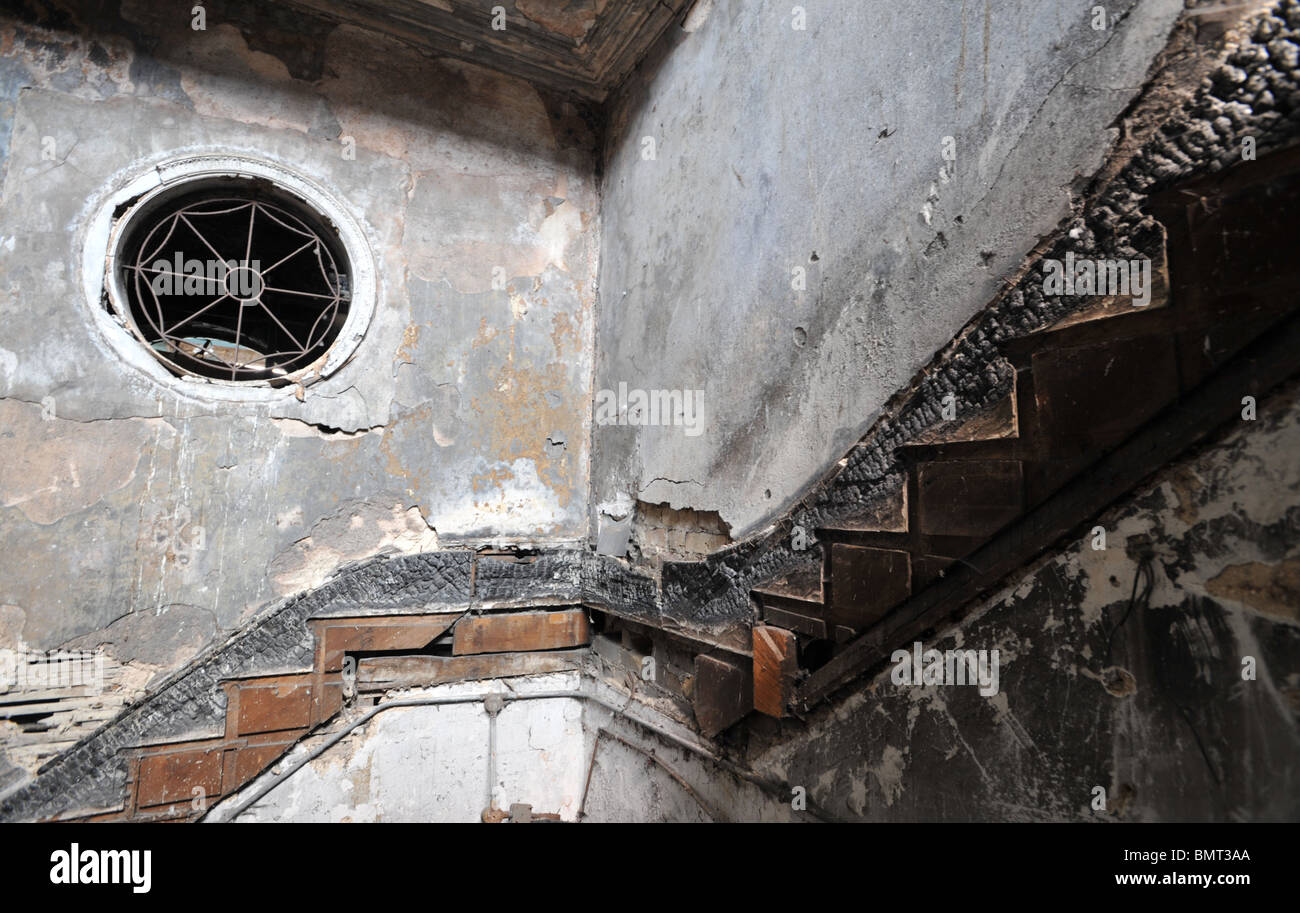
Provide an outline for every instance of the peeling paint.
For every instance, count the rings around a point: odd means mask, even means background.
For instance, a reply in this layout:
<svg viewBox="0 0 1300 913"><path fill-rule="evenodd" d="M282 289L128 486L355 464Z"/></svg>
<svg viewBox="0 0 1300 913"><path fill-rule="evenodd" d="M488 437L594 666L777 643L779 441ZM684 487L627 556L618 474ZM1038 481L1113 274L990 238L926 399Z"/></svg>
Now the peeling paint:
<svg viewBox="0 0 1300 913"><path fill-rule="evenodd" d="M119 617L150 619L158 639L222 638L285 593L316 585L350 561L435 548L443 535L457 541L574 542L584 534L591 355L599 217L595 137L586 105L473 63L432 56L369 29L270 8L210 20L204 32L157 6L134 1L97 12L78 36L24 19L21 7L0 17L0 175L0 246L7 260L0 310L10 328L0 349L0 544L19 570L0 581L0 603L31 608L15 633L44 648L125 629ZM237 152L300 175L354 218L377 262L377 307L350 361L329 377L269 405L213 404L198 388L149 381L109 353L80 303L81 234L98 198L165 158L206 151ZM185 620L181 605L212 615L212 630ZM546 405L534 423L513 398ZM172 651L150 671L185 661ZM47 135L54 141L54 161L41 154Z"/></svg>
<svg viewBox="0 0 1300 913"><path fill-rule="evenodd" d="M400 503L387 508L371 503L350 503L332 517L324 518L312 526L310 533L272 561L268 570L278 593L287 594L311 589L321 584L347 562L379 554L414 554L438 549L437 533L424 518L418 507L403 507Z"/></svg>
<svg viewBox="0 0 1300 913"><path fill-rule="evenodd" d="M1272 619L1300 624L1300 556L1272 564L1253 562L1228 566L1206 582L1205 589L1212 595L1245 605Z"/></svg>
<svg viewBox="0 0 1300 913"><path fill-rule="evenodd" d="M16 507L31 522L45 526L91 507L108 495L132 483L146 445L151 442L160 427L173 434L175 429L157 420L132 419L113 422L82 423L42 418L41 406L0 399L0 507Z"/></svg>

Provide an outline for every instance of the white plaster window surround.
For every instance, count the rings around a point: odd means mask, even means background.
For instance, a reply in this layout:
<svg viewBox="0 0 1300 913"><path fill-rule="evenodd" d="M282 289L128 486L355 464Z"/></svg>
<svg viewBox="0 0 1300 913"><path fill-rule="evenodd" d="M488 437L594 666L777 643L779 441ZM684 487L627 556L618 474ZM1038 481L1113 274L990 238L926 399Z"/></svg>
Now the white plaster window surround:
<svg viewBox="0 0 1300 913"><path fill-rule="evenodd" d="M207 400L269 404L295 400L302 388L330 377L352 359L369 326L376 308L377 284L375 258L360 224L337 197L313 180L283 164L246 155L222 153L192 153L168 158L140 171L126 174L95 201L83 228L82 279L84 303L90 319L109 348L110 353L157 384L179 394ZM134 327L130 303L122 281L123 242L134 228L133 216L154 210L160 202L225 181L234 186L243 181L264 182L285 198L313 213L319 222L330 228L347 263L343 265L350 294L347 312L332 343L317 359L271 380L229 380L174 371L161 361Z"/></svg>

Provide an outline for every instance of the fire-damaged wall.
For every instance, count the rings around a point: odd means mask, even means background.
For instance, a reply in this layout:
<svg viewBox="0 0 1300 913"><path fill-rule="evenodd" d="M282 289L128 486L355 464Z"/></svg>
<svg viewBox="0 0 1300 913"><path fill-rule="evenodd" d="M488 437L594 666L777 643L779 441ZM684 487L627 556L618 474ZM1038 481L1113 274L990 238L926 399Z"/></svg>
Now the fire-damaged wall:
<svg viewBox="0 0 1300 913"><path fill-rule="evenodd" d="M720 820L767 820L783 809L797 819L885 821L1291 821L1300 815L1300 467L1300 384L1294 380L1262 401L1242 404L1242 417L1099 516L1083 519L1075 540L1059 543L1040 560L1005 579L996 592L968 606L963 619L895 652L879 672L850 682L836 697L805 716L778 720L752 713L720 737L720 753L747 773L696 758L681 768L685 789L727 800L714 808ZM633 820L698 820L698 805L653 801L645 779L627 777L621 814ZM635 681L641 649L622 652L620 681ZM667 695L638 682L631 687L632 705ZM642 750L664 750L651 735L625 733ZM780 784L780 792L738 789L755 781Z"/></svg>
<svg viewBox="0 0 1300 913"><path fill-rule="evenodd" d="M355 707L217 813L226 820L478 820L480 813L521 803L560 820L703 821L857 820L878 821L1061 821L1294 820L1300 813L1300 466L1300 383L1294 380L1260 400L1246 399L1240 417L1101 515L1082 519L1076 539L1062 543L970 607L963 619L900 651L878 674L857 681L805 718L749 716L713 743L700 741L661 675L645 676L647 656L668 667L664 641L599 638L582 674L472 683L391 692L384 699L396 703L487 693L547 693L551 704L522 705L493 725L479 704L394 710L388 719ZM956 650L975 659L956 678Z"/></svg>
<svg viewBox="0 0 1300 913"><path fill-rule="evenodd" d="M579 104L467 62L429 57L355 27L318 21L299 11L208 2L201 23L188 5L17 3L0 21L0 258L0 564L0 649L105 648L112 690L133 694L279 598L314 586L347 562L384 552L408 553L479 541L561 544L585 537L592 323L598 226L592 118ZM377 267L375 314L349 364L296 397L243 405L212 400L179 383L158 383L116 357L88 317L82 287L88 218L109 191L179 155L237 154L289 169L332 194L361 226ZM27 735L0 719L5 738L53 738L38 724Z"/></svg>
<svg viewBox="0 0 1300 913"><path fill-rule="evenodd" d="M780 721L756 713L758 586L795 559L822 566L800 535L853 515L899 468L897 448L934 424L949 393L960 410L994 401L1009 383L998 348L1080 303L1045 295L1038 273L1044 255L1156 256L1163 236L1144 206L1149 192L1240 162L1245 141L1267 154L1296 135L1298 0L1224 7L1209 0L1052 4L999 0L934 9L824 1L797 7L701 0L605 110L595 110L524 82L296 12L206 2L206 21L133 2L65 7L32 1L0 22L0 289L0 648L65 649L69 666L95 682L17 701L4 690L12 673L48 675L51 665L0 666L0 819L157 814L195 786L171 756L220 758L217 796L237 818L240 788L304 762L249 818L462 818L521 802L564 819L1293 818L1297 752L1297 388L1260 396L1259 410L1094 519L1031 566L965 595L966 615L827 704L775 701ZM132 178L207 152L262 160L319 187L348 209L376 262L375 310L350 362L313 385L260 402L223 402L124 363L85 287L95 214ZM588 708L536 705L488 731L483 706L380 714L349 688L316 622L430 611L509 624L543 602L582 622L582 673L562 676ZM476 683L446 690L500 692L513 664L559 661L552 647L528 641L489 660L470 653ZM288 725L248 696L323 688ZM408 665L441 665L455 642L393 645ZM969 686L926 681L930 650L958 651L941 674L970 673ZM1224 54L1222 28L1267 5L1275 8ZM482 765L497 771L491 731L501 736L502 787L483 796ZM823 673L828 640L782 686ZM934 35L942 60L917 65L917 34ZM476 549L486 543L539 546L535 555ZM23 786L40 761L94 731ZM383 649L359 634L352 653Z"/></svg>
<svg viewBox="0 0 1300 913"><path fill-rule="evenodd" d="M808 799L833 816L877 820L1295 820L1300 813L1300 487L1300 387L1294 382L1244 416L1223 439L1168 467L1122 504L1083 526L1080 539L1015 576L959 625L922 644L922 651L972 650L992 661L989 686L910 683L911 660L891 667L801 724L755 728L747 750L754 767L806 788Z"/></svg>
<svg viewBox="0 0 1300 913"><path fill-rule="evenodd" d="M738 539L751 534L790 505L870 427L884 405L989 300L1036 242L1069 214L1083 180L1095 172L1118 133L1115 122L1142 87L1185 4L1180 0L1094 2L868 3L834 0L805 4L712 0L699 5L683 31L653 54L612 106L606 151L596 389L628 392L626 409L594 427L593 512L608 526L622 517L620 497L720 513ZM637 410L635 391L694 394L665 417Z"/></svg>
<svg viewBox="0 0 1300 913"><path fill-rule="evenodd" d="M779 822L810 819L791 806L780 787L724 773L712 752L688 727L644 703L632 706L624 694L604 682L592 666L570 672L397 690L385 696L386 710L354 708L288 753L276 767L212 810L207 820L326 822L361 821L513 822L536 821L593 822L721 822L738 818Z"/></svg>

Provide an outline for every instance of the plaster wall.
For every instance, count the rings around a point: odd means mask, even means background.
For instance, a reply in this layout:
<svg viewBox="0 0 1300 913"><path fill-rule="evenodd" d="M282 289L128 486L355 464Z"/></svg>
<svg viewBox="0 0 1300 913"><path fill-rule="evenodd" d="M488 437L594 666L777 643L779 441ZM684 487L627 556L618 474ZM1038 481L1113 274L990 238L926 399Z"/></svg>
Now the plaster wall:
<svg viewBox="0 0 1300 913"><path fill-rule="evenodd" d="M1071 213L1072 194L1098 168L1116 136L1115 121L1138 92L1184 4L1179 0L1103 3L1105 18L1097 19L1093 0L916 3L905 0L815 0L797 7L774 0L711 0L645 62L613 106L605 156L595 389L701 390L704 421L696 435L682 425L636 426L622 421L594 427L592 511L605 526L627 513L626 499L720 513L735 538L745 537L791 503L868 429L884 405L993 295L1030 249Z"/></svg>
<svg viewBox="0 0 1300 913"><path fill-rule="evenodd" d="M806 789L809 800L833 817L879 821L950 820L1294 820L1300 812L1300 468L1300 387L1291 382L1218 440L1174 463L1110 511L1080 527L1078 538L1008 579L1001 591L972 607L967 618L923 644L924 649L998 651L998 692L987 697L971 686L896 683L892 667L852 685L851 692L800 724L757 725L745 750L754 769ZM1097 526L1105 530L1104 548L1098 548ZM1152 570L1148 589L1143 559Z"/></svg>
<svg viewBox="0 0 1300 913"><path fill-rule="evenodd" d="M287 772L272 790L242 811L240 796L214 808L208 820L320 822L363 821L477 822L487 807L507 813L514 804L529 804L532 814L552 815L565 822L690 822L798 819L786 803L722 770L705 757L652 732L586 697L550 697L506 703L496 719L495 755L490 754L489 717L482 702L385 710L313 759L298 766L313 747L312 739L292 751L277 766ZM512 695L575 692L593 695L691 743L691 730L642 702L631 708L625 695L585 671L464 683L390 693L383 701L442 699L498 693ZM252 791L277 780L274 770L248 786Z"/></svg>
<svg viewBox="0 0 1300 913"><path fill-rule="evenodd" d="M0 630L0 649L99 648L127 670L111 686L132 695L279 599L316 586L342 566L372 556L483 542L562 543L585 539L592 326L599 221L593 138L587 113L522 81L458 61L426 57L362 30L286 10L210 3L202 31L182 7L127 1L113 14L96 4L44 4L0 17ZM118 358L91 319L81 280L88 218L105 196L164 160L208 152L252 156L298 174L338 200L359 223L377 264L378 294L373 320L349 364L296 398L290 393L272 403L218 403L177 382L160 382Z"/></svg>
<svg viewBox="0 0 1300 913"><path fill-rule="evenodd" d="M494 763L490 766L490 719L482 703L396 708L380 713L353 734L299 770L235 819L241 821L389 821L478 822L489 804L504 811L515 803L530 804L534 812L560 814L563 820L574 820L582 796L585 752L582 702L571 697L506 703L498 715ZM445 698L498 692L519 694L575 691L581 678L578 673L526 677L509 681L473 682L403 692L393 699ZM282 764L292 764L296 755L292 752Z"/></svg>

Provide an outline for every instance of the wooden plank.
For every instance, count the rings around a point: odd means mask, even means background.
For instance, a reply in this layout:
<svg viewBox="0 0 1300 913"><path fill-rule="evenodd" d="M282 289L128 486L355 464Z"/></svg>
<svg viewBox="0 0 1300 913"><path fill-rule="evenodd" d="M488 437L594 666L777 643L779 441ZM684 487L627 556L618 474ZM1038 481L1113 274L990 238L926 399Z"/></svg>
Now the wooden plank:
<svg viewBox="0 0 1300 913"><path fill-rule="evenodd" d="M1040 448L1044 457L1065 457L1094 452L1120 442L1179 395L1179 374L1175 338L1167 333L1036 353L1032 359Z"/></svg>
<svg viewBox="0 0 1300 913"><path fill-rule="evenodd" d="M264 684L256 680L242 680L231 683L239 692L237 706L237 735L307 728L312 724L313 692L313 677L305 675L290 679L283 677L270 679Z"/></svg>
<svg viewBox="0 0 1300 913"><path fill-rule="evenodd" d="M455 627L453 639L453 654L458 656L467 654L520 652L571 648L587 644L591 640L586 612L580 608L555 611L506 613L475 616L464 618Z"/></svg>
<svg viewBox="0 0 1300 913"><path fill-rule="evenodd" d="M887 612L911 594L910 557L906 551L833 543L829 557L830 603L827 614L828 628L840 626L854 630L862 630L879 620Z"/></svg>
<svg viewBox="0 0 1300 913"><path fill-rule="evenodd" d="M763 599L762 615L764 620L773 625L817 638L827 638L828 630L825 620L790 611L778 606L769 605Z"/></svg>
<svg viewBox="0 0 1300 913"><path fill-rule="evenodd" d="M395 689L430 686L453 682L502 678L558 672L578 669L589 654L585 649L547 652L478 654L461 656L436 656L424 655L363 658L358 665L357 687L360 692L374 692Z"/></svg>
<svg viewBox="0 0 1300 913"><path fill-rule="evenodd" d="M694 666L694 713L702 735L712 738L744 717L753 707L753 677L751 668L733 659L702 654L696 656Z"/></svg>
<svg viewBox="0 0 1300 913"><path fill-rule="evenodd" d="M998 461L975 461L927 462L917 468L918 507L918 527L922 534L983 538L997 531L1022 513L1025 499L1022 464L1015 460Z"/></svg>
<svg viewBox="0 0 1300 913"><path fill-rule="evenodd" d="M314 619L312 623L318 639L319 668L327 673L341 671L345 652L370 652L410 650L424 647L447 631L462 613L441 613L429 615L383 616L328 619Z"/></svg>
<svg viewBox="0 0 1300 913"><path fill-rule="evenodd" d="M97 697L104 693L89 686L72 686L63 689L17 690L0 693L0 706L12 704L34 703L44 701L57 701L74 700Z"/></svg>
<svg viewBox="0 0 1300 913"><path fill-rule="evenodd" d="M189 804L194 795L193 790L196 786L209 798L221 794L222 750L220 744L209 747L166 751L142 756L139 760L137 784L137 803L140 808L174 802Z"/></svg>
<svg viewBox="0 0 1300 913"><path fill-rule="evenodd" d="M43 714L53 714L68 711L74 711L78 709L76 705L72 703L59 701L22 704L12 704L0 706L0 719Z"/></svg>
<svg viewBox="0 0 1300 913"><path fill-rule="evenodd" d="M753 697L754 709L769 716L780 718L787 715L787 707L793 695L795 679L798 671L797 638L793 632L775 627L759 625L753 629Z"/></svg>
<svg viewBox="0 0 1300 913"><path fill-rule="evenodd" d="M230 793L240 788L258 775L293 746L296 742L287 740L283 742L254 745L227 752L226 766L223 770L222 790L226 793Z"/></svg>

